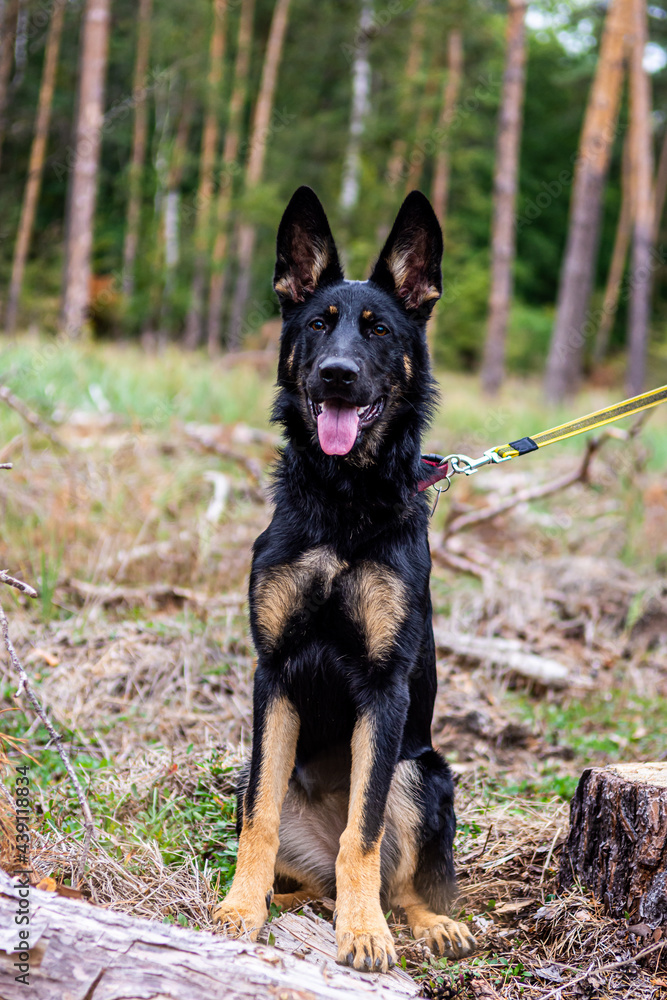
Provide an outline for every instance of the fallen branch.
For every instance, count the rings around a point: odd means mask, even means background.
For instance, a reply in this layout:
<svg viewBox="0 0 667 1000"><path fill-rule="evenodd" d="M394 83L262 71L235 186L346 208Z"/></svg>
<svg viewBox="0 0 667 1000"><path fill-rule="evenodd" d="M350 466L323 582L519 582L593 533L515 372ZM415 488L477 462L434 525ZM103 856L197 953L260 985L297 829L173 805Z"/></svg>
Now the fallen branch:
<svg viewBox="0 0 667 1000"><path fill-rule="evenodd" d="M30 887L30 946L32 966L28 990L16 977L18 933L13 920L18 908L19 889L6 874L0 871L0 993L5 1000L23 1000L27 992L33 1000L47 1000L68 995L91 998L167 997L173 1000L329 1000L376 998L383 1000L406 1000L417 995L421 987L399 968L383 975L367 975L336 964L335 935L330 923L310 915L281 917L267 926L276 947L244 940L231 940L216 934L160 924Z"/></svg>
<svg viewBox="0 0 667 1000"><path fill-rule="evenodd" d="M9 658L13 668L20 677L20 682L15 697L19 697L24 691L30 701L35 712L49 733L50 743L54 744L75 790L84 818L84 843L77 870L77 882L82 881L94 827L92 814L81 785L67 753L62 744L63 737L57 733L35 693L28 676L17 655L9 634L8 620L0 603L0 626Z"/></svg>
<svg viewBox="0 0 667 1000"><path fill-rule="evenodd" d="M32 587L24 582L10 575L5 570L0 570L0 582L12 587L32 598L37 598L39 595L37 591Z"/></svg>
<svg viewBox="0 0 667 1000"><path fill-rule="evenodd" d="M571 685L570 673L564 665L554 660L525 651L520 641L501 638L487 638L452 632L437 627L433 630L436 646L452 653L482 662L487 662L500 668L537 682L547 687L565 688Z"/></svg>
<svg viewBox="0 0 667 1000"><path fill-rule="evenodd" d="M262 482L262 465L258 460L220 442L216 436L217 427L212 429L204 425L187 424L184 428L186 435L190 440L195 442L203 449L235 463L242 467L250 477L258 483Z"/></svg>
<svg viewBox="0 0 667 1000"><path fill-rule="evenodd" d="M65 445L55 431L35 412L23 401L16 396L6 385L0 385L0 399L16 412L31 426L52 442L54 446L67 450Z"/></svg>
<svg viewBox="0 0 667 1000"><path fill-rule="evenodd" d="M112 584L98 585L75 579L62 581L62 586L74 591L87 599L93 599L104 605L125 602L129 604L138 604L149 598L166 600L172 598L185 600L202 605L212 605L228 607L241 607L245 600L245 596L232 594L212 596L186 588L170 584L151 584L144 587L125 587Z"/></svg>

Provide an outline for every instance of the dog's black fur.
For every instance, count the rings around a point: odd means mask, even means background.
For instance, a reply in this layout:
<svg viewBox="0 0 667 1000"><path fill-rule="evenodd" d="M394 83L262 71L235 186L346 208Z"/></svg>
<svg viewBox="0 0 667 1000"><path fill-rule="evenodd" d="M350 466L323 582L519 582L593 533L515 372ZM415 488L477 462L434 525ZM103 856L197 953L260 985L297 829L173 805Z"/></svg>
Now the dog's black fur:
<svg viewBox="0 0 667 1000"><path fill-rule="evenodd" d="M240 871L228 898L215 914L222 923L254 933L266 912L267 873L275 867L275 888L337 896L339 958L363 969L389 967L395 956L379 906L403 905L415 932L445 954L466 954L475 944L467 929L443 916L456 888L452 849L455 827L452 775L447 763L432 747L430 729L437 685L429 590L428 506L419 491L421 439L436 400L424 328L441 288L442 235L428 200L417 191L407 197L368 282L346 282L323 207L309 188L298 189L285 212L278 234L275 279L284 318L274 419L283 426L288 441L274 477L274 518L255 543L250 586L251 627L259 657L254 686L254 735L252 759L239 793ZM363 409L352 446L349 425L351 404ZM252 858L266 851L262 877ZM338 422L347 414L348 430L339 431ZM323 406L339 416L319 415Z"/></svg>

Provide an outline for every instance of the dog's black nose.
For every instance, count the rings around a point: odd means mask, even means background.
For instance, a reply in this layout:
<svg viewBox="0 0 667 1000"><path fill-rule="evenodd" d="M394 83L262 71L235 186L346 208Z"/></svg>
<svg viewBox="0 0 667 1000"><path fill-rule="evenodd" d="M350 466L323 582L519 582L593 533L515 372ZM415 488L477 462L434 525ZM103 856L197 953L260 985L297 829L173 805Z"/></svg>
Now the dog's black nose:
<svg viewBox="0 0 667 1000"><path fill-rule="evenodd" d="M359 367L355 362L349 359L334 357L329 357L320 363L319 368L320 376L325 383L348 385L353 383L358 379Z"/></svg>

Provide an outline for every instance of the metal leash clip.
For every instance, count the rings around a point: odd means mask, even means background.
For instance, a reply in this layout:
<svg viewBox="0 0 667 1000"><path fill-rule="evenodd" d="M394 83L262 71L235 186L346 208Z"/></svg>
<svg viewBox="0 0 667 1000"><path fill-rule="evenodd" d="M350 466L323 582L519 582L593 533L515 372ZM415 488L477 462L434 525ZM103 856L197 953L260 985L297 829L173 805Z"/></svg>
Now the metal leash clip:
<svg viewBox="0 0 667 1000"><path fill-rule="evenodd" d="M487 449L479 459L473 459L463 454L451 454L444 457L439 463L440 467L449 463L453 474L462 474L470 476L486 465L497 464L510 460L512 456L510 455L504 457L500 455L497 449ZM451 486L451 475L445 477L447 486L434 485L437 494L431 512L431 517L435 512L441 493L447 492Z"/></svg>

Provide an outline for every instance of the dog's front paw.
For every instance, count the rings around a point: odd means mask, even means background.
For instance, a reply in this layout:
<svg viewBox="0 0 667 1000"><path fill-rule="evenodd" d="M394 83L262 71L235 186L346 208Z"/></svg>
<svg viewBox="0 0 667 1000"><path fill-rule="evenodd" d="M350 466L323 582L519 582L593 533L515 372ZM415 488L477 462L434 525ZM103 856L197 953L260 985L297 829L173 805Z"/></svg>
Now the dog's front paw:
<svg viewBox="0 0 667 1000"><path fill-rule="evenodd" d="M345 927L338 918L336 926L336 937L338 952L337 959L338 963L351 966L362 972L387 972L396 962L396 954L391 934L383 916L381 922L375 919L373 928L366 926L361 929Z"/></svg>
<svg viewBox="0 0 667 1000"><path fill-rule="evenodd" d="M460 958L472 954L476 948L476 942L468 927L463 923L452 920L446 916L433 914L433 919L426 924L417 924L412 927L412 933L415 939L425 939L425 943L435 955L450 958Z"/></svg>
<svg viewBox="0 0 667 1000"><path fill-rule="evenodd" d="M265 901L235 900L230 893L213 911L212 917L215 923L222 925L223 932L229 936L234 937L248 936L251 940L255 941L261 928L267 919L268 913Z"/></svg>

